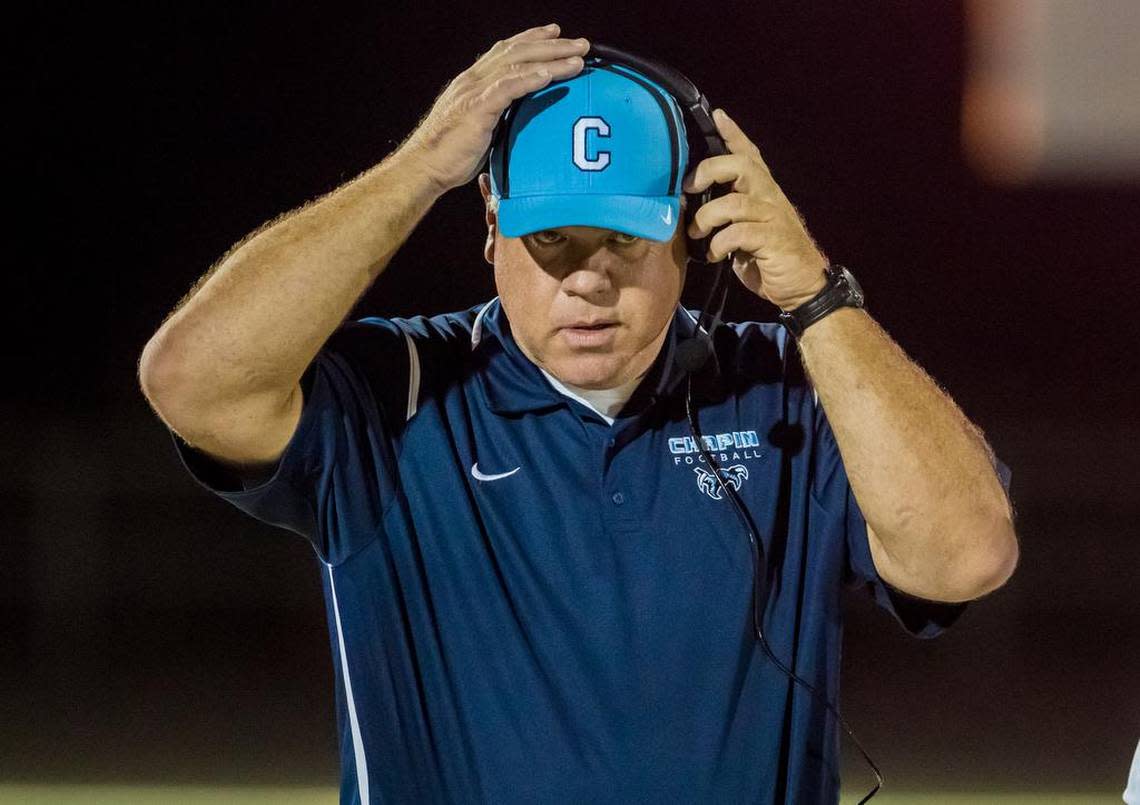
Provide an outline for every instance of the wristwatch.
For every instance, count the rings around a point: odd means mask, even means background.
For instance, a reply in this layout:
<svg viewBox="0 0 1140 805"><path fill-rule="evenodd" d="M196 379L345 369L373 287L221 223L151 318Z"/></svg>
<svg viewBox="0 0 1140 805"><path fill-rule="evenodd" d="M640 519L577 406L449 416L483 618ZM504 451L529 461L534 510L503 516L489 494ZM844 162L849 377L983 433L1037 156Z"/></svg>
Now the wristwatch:
<svg viewBox="0 0 1140 805"><path fill-rule="evenodd" d="M848 306L859 308L864 308L865 298L861 287L848 269L841 265L831 264L824 268L828 285L810 300L789 311L781 311L778 317L781 324L794 336L799 339L806 328L841 307Z"/></svg>

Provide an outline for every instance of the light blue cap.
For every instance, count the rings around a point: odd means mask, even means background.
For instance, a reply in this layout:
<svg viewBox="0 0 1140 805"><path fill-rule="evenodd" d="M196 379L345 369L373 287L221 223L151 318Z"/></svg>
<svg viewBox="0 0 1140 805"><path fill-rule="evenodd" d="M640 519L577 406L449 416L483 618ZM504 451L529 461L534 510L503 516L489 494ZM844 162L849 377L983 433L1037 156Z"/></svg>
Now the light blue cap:
<svg viewBox="0 0 1140 805"><path fill-rule="evenodd" d="M577 75L552 83L515 101L503 116L490 151L489 164L491 192L498 200L498 227L503 236L512 237L564 226L589 226L615 230L657 241L671 240L679 220L681 189L689 153L682 112L672 95L641 73L620 64L590 61Z"/></svg>

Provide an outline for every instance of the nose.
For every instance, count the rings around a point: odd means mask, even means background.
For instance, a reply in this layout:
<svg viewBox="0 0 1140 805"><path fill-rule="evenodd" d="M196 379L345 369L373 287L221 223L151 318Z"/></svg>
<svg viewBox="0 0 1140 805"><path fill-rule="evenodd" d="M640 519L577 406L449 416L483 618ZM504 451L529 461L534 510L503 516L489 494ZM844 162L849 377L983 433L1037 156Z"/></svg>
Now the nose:
<svg viewBox="0 0 1140 805"><path fill-rule="evenodd" d="M563 291L570 296L577 296L597 304L605 304L610 296L614 293L615 287L610 270L595 256L580 262L568 271L563 279L562 284Z"/></svg>

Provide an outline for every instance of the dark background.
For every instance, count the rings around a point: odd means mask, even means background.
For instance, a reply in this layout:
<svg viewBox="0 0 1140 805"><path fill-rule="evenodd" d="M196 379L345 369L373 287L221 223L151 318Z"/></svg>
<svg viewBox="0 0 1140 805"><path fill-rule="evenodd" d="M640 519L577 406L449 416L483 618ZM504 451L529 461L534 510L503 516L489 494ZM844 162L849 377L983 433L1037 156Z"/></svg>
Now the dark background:
<svg viewBox="0 0 1140 805"><path fill-rule="evenodd" d="M949 392L1011 468L1022 561L1010 584L971 606L955 628L933 641L914 640L863 594L848 593L842 710L893 788L1120 791L1140 732L1140 640L1135 573L1140 566L1135 282L1140 186L1123 182L996 187L972 173L963 157L959 131L966 51L966 12L960 3L773 3L709 6L642 4L552 4L527 10L423 2L404 6L140 7L129 14L43 9L32 27L12 31L23 43L15 91L26 148L13 154L35 182L9 224L31 256L8 268L18 284L6 348L0 556L0 781L252 782L336 785L338 775L331 661L316 559L302 539L252 520L194 484L138 388L135 362L168 311L226 249L264 221L331 190L382 159L413 129L443 86L499 39L552 20L565 36L596 39L674 64L742 124L825 252L857 273L877 321ZM354 312L354 316L429 314L465 308L494 295L478 189L473 183L444 195ZM867 790L873 778L849 741L844 742L844 787ZM773 320L775 309L736 286L731 317ZM697 307L705 287L697 276L684 301Z"/></svg>

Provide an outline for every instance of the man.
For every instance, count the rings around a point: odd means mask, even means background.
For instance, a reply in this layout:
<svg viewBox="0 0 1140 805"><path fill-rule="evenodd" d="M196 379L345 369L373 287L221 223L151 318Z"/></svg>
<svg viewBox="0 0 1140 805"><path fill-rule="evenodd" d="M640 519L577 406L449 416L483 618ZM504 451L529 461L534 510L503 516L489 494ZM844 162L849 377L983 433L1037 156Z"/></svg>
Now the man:
<svg viewBox="0 0 1140 805"><path fill-rule="evenodd" d="M732 153L704 160L687 174L681 111L650 81L627 71L583 70L587 42L557 38L557 27L531 29L499 43L448 86L408 141L376 169L240 244L160 329L145 349L139 373L147 396L172 432L184 464L204 486L255 517L307 536L320 557L336 676L345 802L642 802L837 801L838 730L823 706L764 657L751 630L752 562L748 536L721 492L730 480L758 526L773 581L762 622L772 651L832 701L838 693L842 583L866 585L912 634L932 636L1009 577L1018 556L1008 500L982 435L859 307L842 307L806 327L795 345L778 324L749 322L726 327L707 370L694 373L693 402L723 475L714 477L686 426L678 344L695 333L694 316L678 304L687 267L680 192L730 182L734 191L697 211L691 235L728 225L710 242L713 259L733 251L743 285L789 311L805 305L827 286L826 263L749 140L723 112L715 117ZM494 266L498 298L454 314L342 321L437 196L474 178L503 109L523 97L518 126L479 177L488 228L484 258ZM609 126L604 158L595 135Z"/></svg>

